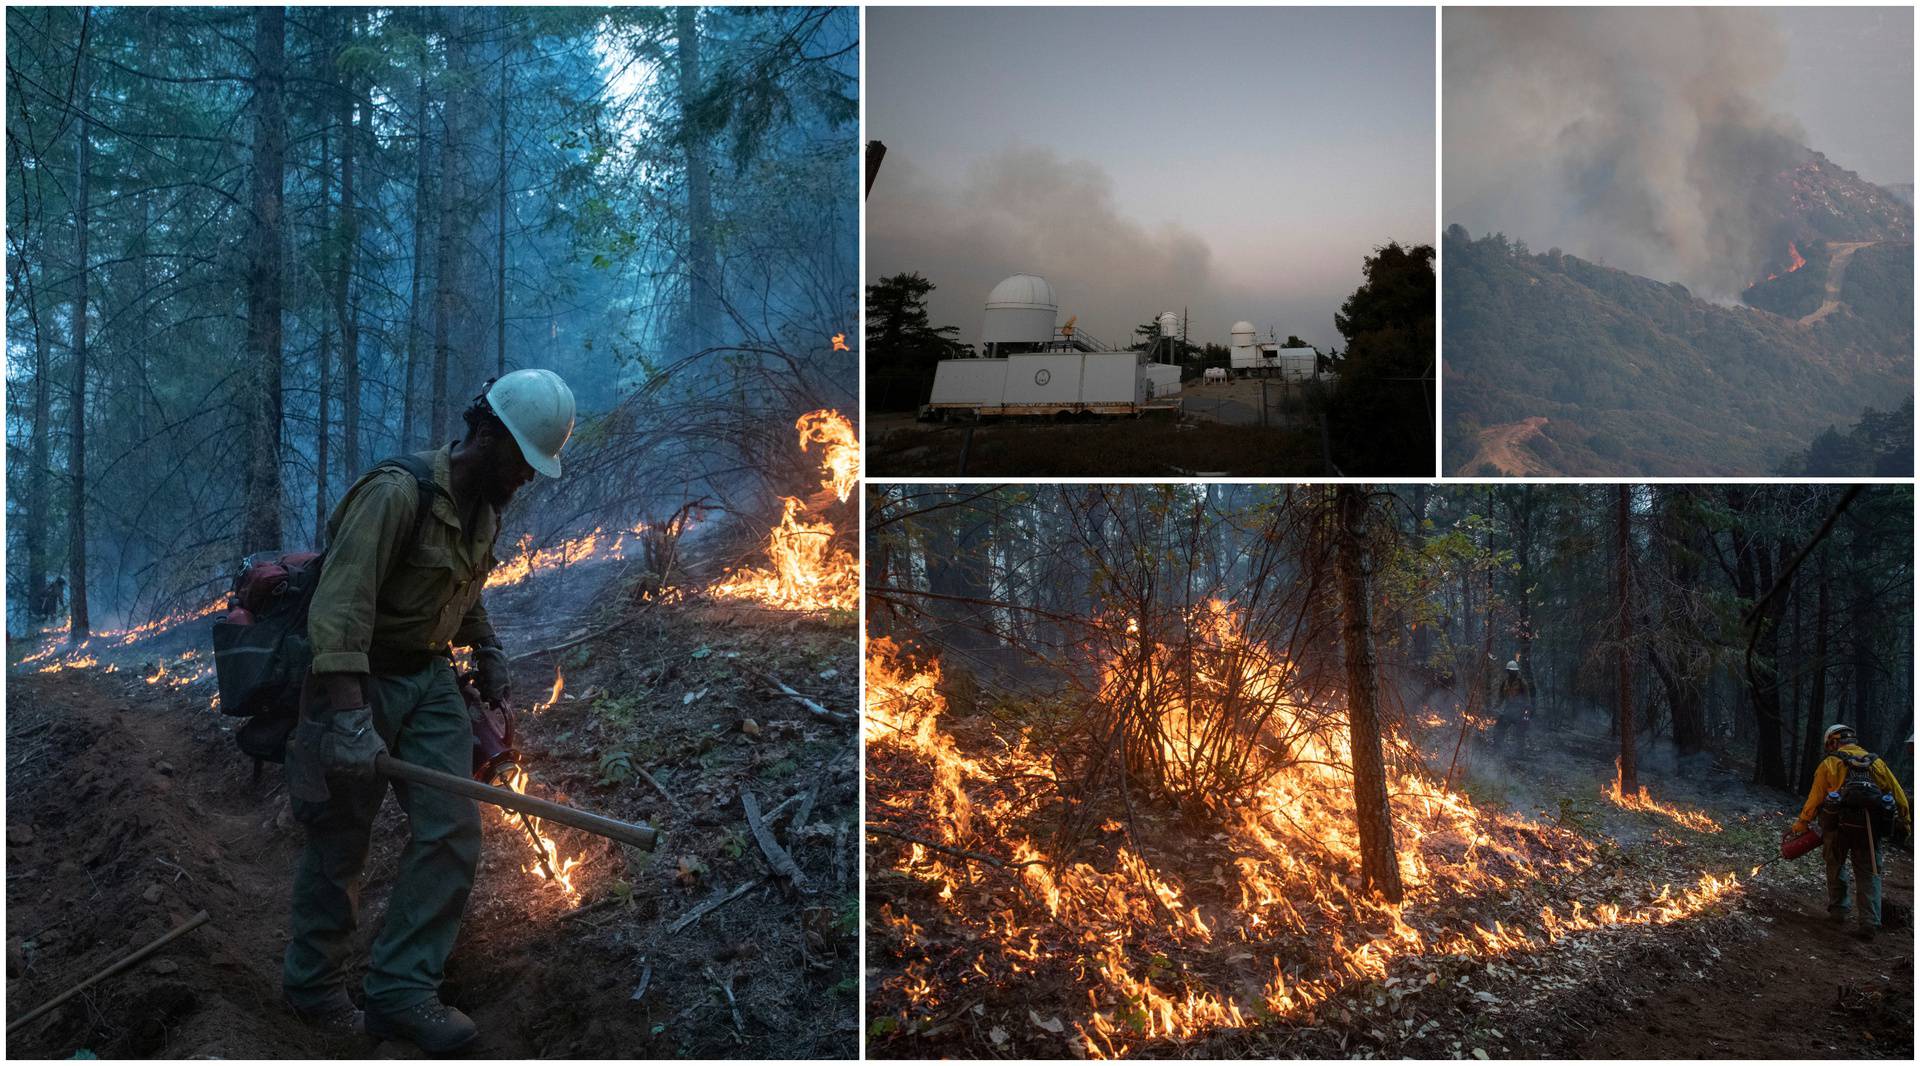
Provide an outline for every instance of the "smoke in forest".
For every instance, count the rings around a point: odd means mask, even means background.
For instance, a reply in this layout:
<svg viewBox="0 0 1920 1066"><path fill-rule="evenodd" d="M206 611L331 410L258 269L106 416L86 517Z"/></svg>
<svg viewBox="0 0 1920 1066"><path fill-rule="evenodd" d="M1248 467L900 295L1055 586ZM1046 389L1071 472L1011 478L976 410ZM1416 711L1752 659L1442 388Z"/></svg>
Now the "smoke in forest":
<svg viewBox="0 0 1920 1066"><path fill-rule="evenodd" d="M1767 195L1773 177L1808 157L1800 124L1763 104L1763 93L1784 61L1785 41L1769 15L1737 9L1452 9L1444 20L1444 194L1446 219L1475 233L1500 231L1543 250L1548 244L1643 275L1682 282L1708 296L1737 293L1767 256L1779 218Z"/></svg>

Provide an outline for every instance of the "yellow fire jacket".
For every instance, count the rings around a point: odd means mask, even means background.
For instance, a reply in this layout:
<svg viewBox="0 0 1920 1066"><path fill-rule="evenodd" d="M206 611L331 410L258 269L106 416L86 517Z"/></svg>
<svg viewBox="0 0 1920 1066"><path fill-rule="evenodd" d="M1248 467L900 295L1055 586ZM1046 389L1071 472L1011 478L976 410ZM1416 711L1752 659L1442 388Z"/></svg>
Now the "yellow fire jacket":
<svg viewBox="0 0 1920 1066"><path fill-rule="evenodd" d="M1807 799L1798 818L1793 824L1792 832L1798 834L1806 831L1828 792L1838 789L1845 780L1846 766L1838 756L1842 755L1856 757L1869 754L1856 744L1847 744L1825 757L1818 767ZM1901 822L1910 835L1912 829L1912 816L1908 799L1895 776L1882 759L1875 757L1870 769L1881 789L1894 794Z"/></svg>
<svg viewBox="0 0 1920 1066"><path fill-rule="evenodd" d="M451 494L450 446L418 455L430 461L435 480L445 492L433 494L418 542L412 540L420 492L412 475L402 469L380 468L363 475L338 505L328 522L328 553L310 608L308 626L314 673L368 673L370 648L405 654L444 650L450 641L466 647L497 643L480 595L495 561L492 550L498 531L498 517L491 505L481 504L472 529L465 528Z"/></svg>

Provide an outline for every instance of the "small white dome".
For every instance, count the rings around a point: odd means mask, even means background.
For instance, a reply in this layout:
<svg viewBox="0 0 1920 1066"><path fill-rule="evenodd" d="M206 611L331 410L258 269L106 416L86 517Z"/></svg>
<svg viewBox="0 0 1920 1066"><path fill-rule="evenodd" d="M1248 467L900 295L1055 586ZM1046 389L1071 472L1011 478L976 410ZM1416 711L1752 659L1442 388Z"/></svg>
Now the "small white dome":
<svg viewBox="0 0 1920 1066"><path fill-rule="evenodd" d="M1256 332L1255 326L1249 321L1242 320L1234 323L1230 332L1236 336L1241 334L1252 335Z"/></svg>
<svg viewBox="0 0 1920 1066"><path fill-rule="evenodd" d="M996 285L989 295L986 306L989 310L1002 308L1011 309L1034 309L1057 310L1058 306L1054 291L1045 278L1037 275L1022 273L1007 278Z"/></svg>

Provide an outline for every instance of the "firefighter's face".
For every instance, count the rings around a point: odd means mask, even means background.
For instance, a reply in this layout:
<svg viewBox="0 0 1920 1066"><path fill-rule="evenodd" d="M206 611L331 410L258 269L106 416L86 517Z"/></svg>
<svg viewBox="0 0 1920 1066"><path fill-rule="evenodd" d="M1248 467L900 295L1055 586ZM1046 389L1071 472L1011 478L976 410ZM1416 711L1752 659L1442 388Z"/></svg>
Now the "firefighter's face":
<svg viewBox="0 0 1920 1066"><path fill-rule="evenodd" d="M504 509L519 489L534 478L536 472L526 461L517 443L509 431L490 429L488 475L485 491L489 502L497 510Z"/></svg>

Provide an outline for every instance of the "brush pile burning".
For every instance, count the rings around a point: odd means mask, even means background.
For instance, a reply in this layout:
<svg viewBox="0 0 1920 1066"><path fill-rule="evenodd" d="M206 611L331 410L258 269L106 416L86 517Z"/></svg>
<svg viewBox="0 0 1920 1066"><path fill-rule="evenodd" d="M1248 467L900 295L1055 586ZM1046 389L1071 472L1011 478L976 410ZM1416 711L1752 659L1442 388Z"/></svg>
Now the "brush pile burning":
<svg viewBox="0 0 1920 1066"><path fill-rule="evenodd" d="M836 542L836 527L823 516L807 517L807 505L798 497L782 496L783 518L770 532L766 547L767 567L745 566L728 574L710 589L716 598L751 601L780 610L809 612L855 609L859 600L858 560ZM822 475L821 489L844 504L859 478L859 444L852 425L840 412L822 409L804 414L796 422L802 452L817 444Z"/></svg>
<svg viewBox="0 0 1920 1066"><path fill-rule="evenodd" d="M1128 619L1104 626L1085 646L1099 658L1097 699L1128 724L1128 768L1157 761L1158 792L1121 782L1089 790L1064 739L1039 726L997 736L978 714L949 724L940 662L914 659L886 637L869 640L864 730L869 754L870 953L885 976L870 996L874 1053L885 1054L887 1039L937 1038L977 1004L1003 1007L1015 1019L985 1035L1007 1054L1031 1048L1090 1057L1165 1054L1222 1031L1341 1015L1348 990L1432 978L1439 960L1522 957L1599 929L1680 922L1727 901L1741 890L1732 875L1667 886L1613 877L1596 890L1599 848L1578 833L1473 802L1426 772L1410 740L1392 731L1384 738L1391 814L1406 899L1391 904L1361 887L1349 735L1342 707L1298 697L1287 662L1245 637L1239 608L1214 599L1185 613L1185 634L1155 637ZM1261 708L1252 730L1228 706ZM1549 887L1587 878L1578 896Z"/></svg>

